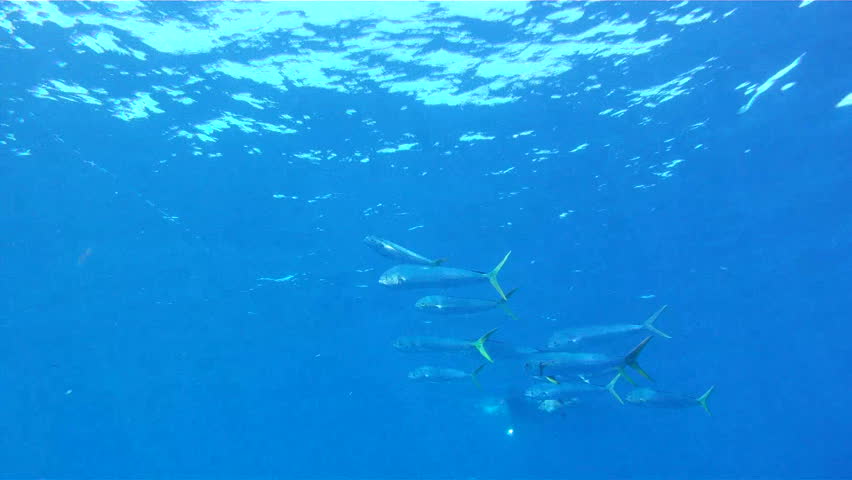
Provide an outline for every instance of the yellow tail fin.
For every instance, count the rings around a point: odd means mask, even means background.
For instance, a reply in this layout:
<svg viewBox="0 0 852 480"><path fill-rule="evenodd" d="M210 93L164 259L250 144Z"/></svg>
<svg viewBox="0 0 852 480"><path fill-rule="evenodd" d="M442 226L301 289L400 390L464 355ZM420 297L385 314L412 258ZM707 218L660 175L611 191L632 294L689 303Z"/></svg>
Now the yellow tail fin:
<svg viewBox="0 0 852 480"><path fill-rule="evenodd" d="M490 272L486 274L491 284L499 294L504 301L508 300L508 298L502 289L497 280L497 276L500 271L506 262L512 251L509 251L504 257L500 263Z"/></svg>
<svg viewBox="0 0 852 480"><path fill-rule="evenodd" d="M471 343L480 353L484 357L490 362L493 363L493 360L485 348L485 343L492 334L498 330L498 328L494 328L485 334L477 340Z"/></svg>

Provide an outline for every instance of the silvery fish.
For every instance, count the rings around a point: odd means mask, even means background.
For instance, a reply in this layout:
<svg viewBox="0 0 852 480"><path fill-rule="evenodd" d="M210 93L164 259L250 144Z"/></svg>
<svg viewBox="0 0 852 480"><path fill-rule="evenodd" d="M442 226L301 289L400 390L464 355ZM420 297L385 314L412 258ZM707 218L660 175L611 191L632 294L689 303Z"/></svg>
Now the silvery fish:
<svg viewBox="0 0 852 480"><path fill-rule="evenodd" d="M547 413L553 413L561 409L578 405L579 403L579 399L575 397L576 398L564 399L549 399L541 401L538 405L538 410Z"/></svg>
<svg viewBox="0 0 852 480"><path fill-rule="evenodd" d="M579 394L595 392L609 391L622 405L624 402L614 388L622 373L618 373L607 385L596 385L589 382L581 377L582 381L562 382L558 382L552 377L545 377L549 383L535 385L526 389L524 393L525 397L531 400L541 401L549 399L562 400L574 398Z"/></svg>
<svg viewBox="0 0 852 480"><path fill-rule="evenodd" d="M505 300L490 300L463 298L440 295L430 295L418 299L415 304L415 308L423 312L444 315L448 315L467 314L485 312L499 307L503 309L505 313L514 319L517 319L513 312L509 309ZM507 299L511 297L517 289L514 289L505 294Z"/></svg>
<svg viewBox="0 0 852 480"><path fill-rule="evenodd" d="M626 355L621 357L598 353L564 352L547 352L534 354L529 356L526 364L527 368L537 369L539 376L569 376L587 374L599 374L614 371L621 372L629 382L634 383L624 372L624 367L629 366L649 380L654 381L638 364L638 356L652 337L647 337Z"/></svg>
<svg viewBox="0 0 852 480"><path fill-rule="evenodd" d="M457 268L438 266L414 265L398 265L387 270L379 277L379 283L388 287L401 288L421 288L458 286L479 283L486 281L490 282L503 300L508 300L497 280L497 276L511 253L510 251L493 270L487 273Z"/></svg>
<svg viewBox="0 0 852 480"><path fill-rule="evenodd" d="M445 259L441 259L433 260L421 255L393 242L370 235L364 238L364 242L379 254L386 257L401 261L406 264L430 265L435 266L445 262Z"/></svg>
<svg viewBox="0 0 852 480"><path fill-rule="evenodd" d="M481 365L472 372L466 372L461 370L450 368L443 368L431 366L422 366L415 369L408 373L408 378L413 381L436 382L451 382L470 379L479 387L478 375L487 364Z"/></svg>
<svg viewBox="0 0 852 480"><path fill-rule="evenodd" d="M434 337L412 336L400 337L395 340L393 345L396 350L403 352L455 352L464 351L470 348L475 348L484 357L493 364L493 360L485 348L485 343L488 339L497 329L497 328L491 330L475 341L470 341L450 338Z"/></svg>
<svg viewBox="0 0 852 480"><path fill-rule="evenodd" d="M715 386L711 386L705 393L698 397L694 397L681 394L657 391L649 388L637 388L631 391L626 397L626 401L631 404L639 406L667 408L686 408L700 405L709 415L711 413L707 405L707 401Z"/></svg>
<svg viewBox="0 0 852 480"><path fill-rule="evenodd" d="M548 341L547 346L548 350L556 351L577 345L585 341L602 338L623 335L645 330L649 331L664 338L671 338L670 336L654 327L654 323L657 318L667 307L666 304L655 313L642 324L624 324L602 325L570 328L561 330L554 333Z"/></svg>

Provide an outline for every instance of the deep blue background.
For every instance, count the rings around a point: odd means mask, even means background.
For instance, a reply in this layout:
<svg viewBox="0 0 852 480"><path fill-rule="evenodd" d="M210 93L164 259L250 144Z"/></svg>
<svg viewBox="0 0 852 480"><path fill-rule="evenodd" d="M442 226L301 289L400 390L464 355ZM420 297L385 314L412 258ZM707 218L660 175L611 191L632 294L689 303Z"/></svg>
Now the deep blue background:
<svg viewBox="0 0 852 480"><path fill-rule="evenodd" d="M850 364L849 329L852 228L849 110L833 107L852 88L849 7L841 2L796 9L794 4L742 5L724 25L689 30L658 52L631 60L630 76L619 81L633 88L659 84L715 55L721 65L693 93L655 108L651 125L637 126L645 111L636 108L618 120L599 116L604 104L553 102L546 86L512 104L495 107L424 106L407 98L378 92L356 96L297 88L282 96L269 87L251 86L255 97L277 97L282 113L312 115L311 128L290 136L259 134L250 141L266 154L245 155L246 138L233 129L219 135L220 158L195 157L162 134L176 123L173 113L125 123L77 104L33 99L24 90L52 76L53 61L72 59L66 77L102 76L101 57L73 54L58 27L19 27L37 51L0 50L3 87L2 121L34 155L18 158L3 150L0 171L0 477L204 476L401 477L848 477L852 472L848 449ZM404 373L421 362L396 353L389 345L398 334L438 334L472 338L494 326L503 326L496 339L535 346L559 326L606 321L640 321L665 302L670 307L658 323L676 338L651 342L641 361L662 387L696 394L715 383L711 418L699 410L645 410L605 403L559 416L487 417L475 408L479 398L504 395L507 387L483 374L484 392L465 385L409 385ZM514 252L500 278L505 288L522 287L512 305L523 321L515 323L496 313L473 319L427 323L410 307L419 293L381 290L374 280L390 264L360 243L366 233L387 237L433 257L448 256L455 265L489 270L508 249ZM420 150L388 157L373 153L371 164L287 162L278 152L377 150L357 118L340 117L350 107L372 118L388 140L413 132ZM735 115L745 98L732 89L746 78L760 82L804 52L804 62L780 83L798 82L792 90L766 92L746 115ZM623 165L636 154L660 163L679 156L689 159L650 190L633 189L641 177ZM147 63L195 68L219 58L212 54L177 59L151 52ZM440 154L465 131L482 131L498 139L460 148L451 158ZM125 76L94 81L116 94L144 88ZM201 102L178 111L194 119L212 117L227 108ZM557 146L562 153L532 167L524 155L532 147ZM595 73L606 83L606 62L591 60L575 66L576 79ZM222 92L246 91L248 85L224 77L208 82ZM334 192L336 197L314 203L272 199L277 192L306 198ZM303 273L294 284L257 283L256 278ZM146 199L180 217L179 225L164 221ZM497 178L483 175L513 165L518 172ZM384 213L364 217L362 211L381 202ZM680 155L660 153L671 136ZM571 147L591 143L583 155L567 156ZM506 140L521 130L535 130L535 137ZM687 126L706 118L707 127L689 131ZM87 159L102 165L109 175L83 163ZM515 199L497 197L527 186ZM481 296L493 293L485 287L468 291Z"/></svg>

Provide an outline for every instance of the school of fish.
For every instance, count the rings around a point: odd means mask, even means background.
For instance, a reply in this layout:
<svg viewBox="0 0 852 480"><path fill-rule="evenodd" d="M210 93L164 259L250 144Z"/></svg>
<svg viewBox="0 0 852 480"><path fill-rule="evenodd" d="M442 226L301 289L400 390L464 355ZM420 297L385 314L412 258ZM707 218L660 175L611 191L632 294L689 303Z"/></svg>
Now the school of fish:
<svg viewBox="0 0 852 480"><path fill-rule="evenodd" d="M422 365L409 372L407 376L410 381L434 383L467 383L481 388L480 375L487 365L498 363L513 382L528 385L521 390L510 390L508 402L522 402L539 412L550 414L564 411L602 394L611 396L618 405L675 409L700 406L709 415L708 399L715 387L709 387L702 395L691 395L638 386L628 371L634 371L651 384L655 381L639 364L639 356L654 336L669 340L671 336L657 328L655 322L668 306L664 305L642 323L575 326L554 332L542 347L522 347L491 339L499 330L492 327L475 338L461 338L426 336L402 336L393 341L393 348L402 353L446 354L441 358L457 359L461 356L479 356L481 364L474 369L467 370L446 366ZM511 255L510 251L488 272L445 266L446 258L431 259L393 242L373 236L367 236L364 241L374 251L398 263L380 275L378 283L392 289L442 289L479 284L490 284L499 296L495 299L469 298L436 294L423 296L414 303L415 310L426 314L449 317L463 317L499 309L514 321L520 320L508 305L517 288L504 293L497 276ZM607 353L606 345L618 338L628 338L645 335L631 350L619 354ZM633 387L626 395L621 395L615 387L622 378ZM482 410L489 413L500 409L498 404L485 402Z"/></svg>

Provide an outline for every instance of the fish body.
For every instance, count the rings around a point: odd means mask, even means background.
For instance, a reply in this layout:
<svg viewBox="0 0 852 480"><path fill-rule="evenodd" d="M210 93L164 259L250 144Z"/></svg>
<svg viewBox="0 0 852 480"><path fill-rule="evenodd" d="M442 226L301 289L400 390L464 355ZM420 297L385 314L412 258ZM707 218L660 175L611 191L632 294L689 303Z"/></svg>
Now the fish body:
<svg viewBox="0 0 852 480"><path fill-rule="evenodd" d="M379 283L388 287L397 288L416 288L447 287L467 285L485 282L490 282L504 300L508 299L497 281L497 275L509 257L510 251L497 266L489 273L450 267L409 264L397 265L387 270L379 277Z"/></svg>
<svg viewBox="0 0 852 480"><path fill-rule="evenodd" d="M455 382L463 380L471 380L479 386L477 378L479 373L485 365L482 365L472 372L466 372L458 369L448 368L443 368L431 366L422 366L413 370L408 373L408 378L413 381L423 382L444 383Z"/></svg>
<svg viewBox="0 0 852 480"><path fill-rule="evenodd" d="M528 388L525 392L525 396L532 400L559 399L572 398L583 393L606 391L605 387L577 381L579 382L573 382L554 384L539 384Z"/></svg>
<svg viewBox="0 0 852 480"><path fill-rule="evenodd" d="M450 368L442 368L430 366L421 366L408 373L408 378L412 380L419 381L446 382L455 381L468 378L470 374L461 370Z"/></svg>
<svg viewBox="0 0 852 480"><path fill-rule="evenodd" d="M539 366L542 374L563 375L596 374L619 368L624 365L623 358L600 353L568 352L553 352L532 355L527 362L529 366Z"/></svg>
<svg viewBox="0 0 852 480"><path fill-rule="evenodd" d="M579 399L575 397L576 398L564 399L547 399L539 402L538 406L538 410L547 413L553 413L564 408L575 406L579 403Z"/></svg>
<svg viewBox="0 0 852 480"><path fill-rule="evenodd" d="M548 341L547 345L547 349L553 351L558 351L561 349L572 348L580 344L591 340L604 339L618 336L622 336L645 330L655 334L664 338L671 338L669 335L661 331L654 326L654 323L657 318L667 307L665 304L642 324L619 324L584 326L565 329L555 332Z"/></svg>
<svg viewBox="0 0 852 480"><path fill-rule="evenodd" d="M487 273L452 267L432 266L408 264L394 266L387 270L381 275L379 283L389 287L412 288L447 287L474 284L487 281Z"/></svg>
<svg viewBox="0 0 852 480"><path fill-rule="evenodd" d="M554 377L545 377L548 383L538 384L528 388L524 393L525 397L531 400L540 401L551 399L560 400L575 398L580 394L607 391L613 395L619 403L623 404L623 401L614 388L618 380L623 375L619 373L606 385L596 385L581 377L582 381L558 382Z"/></svg>
<svg viewBox="0 0 852 480"><path fill-rule="evenodd" d="M676 393L659 391L649 388L634 388L625 398L628 403L639 406L663 408L685 408L697 406L701 406L709 415L710 413L707 403L707 399L715 387L711 387L702 395L697 397Z"/></svg>
<svg viewBox="0 0 852 480"><path fill-rule="evenodd" d="M449 353L466 351L471 348L475 348L484 357L490 362L494 362L492 358L485 348L485 343L488 339L497 329L495 328L488 332L478 339L474 341L441 337L419 336L410 336L400 337L395 340L393 345L396 350L409 353L426 352L432 353L445 352Z"/></svg>
<svg viewBox="0 0 852 480"><path fill-rule="evenodd" d="M432 295L419 298L415 304L415 308L423 312L442 315L474 314L489 311L499 307L503 308L506 313L514 318L516 318L506 304L507 302L503 300L491 300L464 298L441 295ZM506 294L507 299L511 297L516 289L514 289Z"/></svg>
<svg viewBox="0 0 852 480"><path fill-rule="evenodd" d="M420 298L414 306L419 310L425 312L446 315L476 313L488 311L493 309L505 302L499 301L463 298L438 295L433 295Z"/></svg>
<svg viewBox="0 0 852 480"><path fill-rule="evenodd" d="M429 265L439 265L446 260L442 259L433 260L404 247L393 242L370 235L364 238L364 242L380 255L400 261L406 264Z"/></svg>
<svg viewBox="0 0 852 480"><path fill-rule="evenodd" d="M627 354L621 357L598 353L572 352L546 352L533 354L528 357L526 364L527 368L537 370L537 375L562 376L568 376L586 374L599 374L615 370L623 374L625 366L629 366L651 381L651 377L638 365L638 356L652 337L647 337ZM631 379L625 375L625 379L633 383Z"/></svg>
<svg viewBox="0 0 852 480"><path fill-rule="evenodd" d="M421 336L408 336L404 337L399 337L394 343L394 348L402 352L454 352L466 350L471 347L471 342L459 339L441 337Z"/></svg>
<svg viewBox="0 0 852 480"><path fill-rule="evenodd" d="M493 357L503 359L526 359L539 352L535 348L521 346L499 341L491 341L488 346L488 350Z"/></svg>
<svg viewBox="0 0 852 480"><path fill-rule="evenodd" d="M571 328L560 330L554 333L548 341L547 348L553 350L565 347L572 347L590 339L622 335L632 333L643 329L643 325L627 324L616 324L612 325L602 325Z"/></svg>

